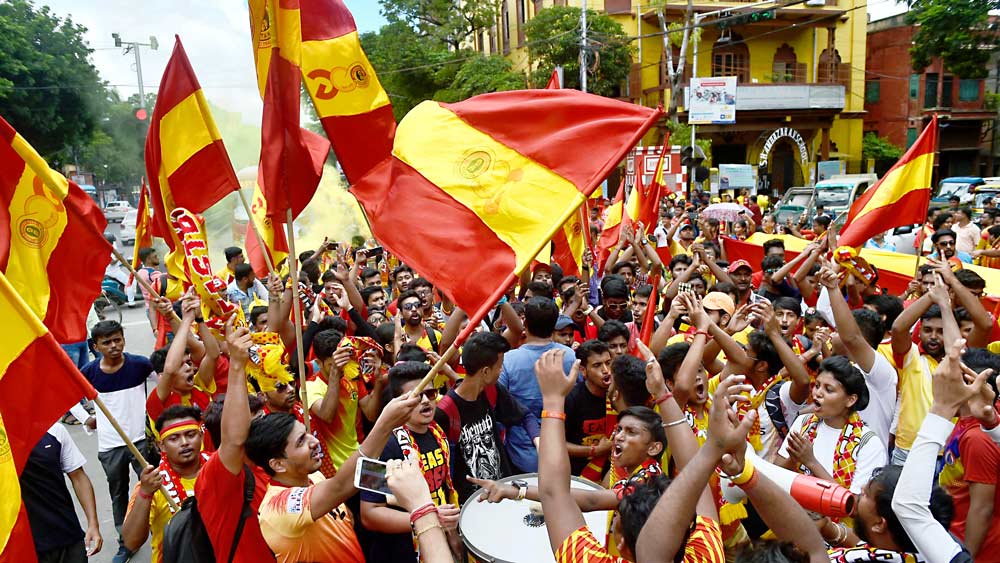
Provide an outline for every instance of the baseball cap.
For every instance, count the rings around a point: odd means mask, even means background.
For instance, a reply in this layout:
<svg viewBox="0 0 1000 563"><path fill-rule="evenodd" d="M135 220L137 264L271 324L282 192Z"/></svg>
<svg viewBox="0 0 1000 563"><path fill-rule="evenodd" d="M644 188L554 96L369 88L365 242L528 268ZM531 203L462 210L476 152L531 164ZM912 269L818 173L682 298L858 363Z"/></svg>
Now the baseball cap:
<svg viewBox="0 0 1000 563"><path fill-rule="evenodd" d="M560 330L569 326L573 324L572 320L569 316L563 315L559 315L556 322L555 326L555 330Z"/></svg>
<svg viewBox="0 0 1000 563"><path fill-rule="evenodd" d="M736 260L729 265L728 270L729 273L734 273L738 269L742 267L750 268L752 272L753 269L749 262L740 258L739 260Z"/></svg>
<svg viewBox="0 0 1000 563"><path fill-rule="evenodd" d="M732 299L728 294L720 292L709 292L702 300L702 306L707 310L719 310L724 311L732 316L735 311L735 305Z"/></svg>

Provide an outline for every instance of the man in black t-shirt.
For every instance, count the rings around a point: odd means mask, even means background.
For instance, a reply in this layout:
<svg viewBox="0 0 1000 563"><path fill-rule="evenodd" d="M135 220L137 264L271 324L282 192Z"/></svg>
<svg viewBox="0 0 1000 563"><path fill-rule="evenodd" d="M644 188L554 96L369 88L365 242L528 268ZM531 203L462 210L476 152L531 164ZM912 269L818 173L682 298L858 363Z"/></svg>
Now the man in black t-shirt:
<svg viewBox="0 0 1000 563"><path fill-rule="evenodd" d="M596 482L600 481L606 469L607 456L611 450L610 435L616 424L616 412L608 405L607 394L612 379L611 364L611 353L606 343L596 339L583 342L576 351L576 357L580 361L583 380L577 382L565 400L567 446L570 457L572 474L582 476Z"/></svg>
<svg viewBox="0 0 1000 563"><path fill-rule="evenodd" d="M460 385L450 390L438 405L434 419L446 433L453 448L452 456L454 481L460 503L464 503L478 488L468 481L467 477L496 480L512 475L512 467L503 443L502 427L523 426L533 440L539 433L538 420L521 406L505 389L496 385L503 366L504 353L510 349L506 340L496 333L476 333L466 342L462 351L462 363L468 374Z"/></svg>
<svg viewBox="0 0 1000 563"><path fill-rule="evenodd" d="M455 488L451 483L449 458L450 448L443 431L434 421L435 407L438 391L429 385L424 391L418 408L411 413L405 426L395 428L380 457L382 461L411 458L419 461L433 501L437 505L439 521L449 535L454 534L460 513ZM361 490L361 521L364 527L373 532L366 556L368 561L417 561L408 512L387 504L385 496L371 491ZM398 363L389 370L389 384L394 398L411 392L430 369L429 364L411 361Z"/></svg>

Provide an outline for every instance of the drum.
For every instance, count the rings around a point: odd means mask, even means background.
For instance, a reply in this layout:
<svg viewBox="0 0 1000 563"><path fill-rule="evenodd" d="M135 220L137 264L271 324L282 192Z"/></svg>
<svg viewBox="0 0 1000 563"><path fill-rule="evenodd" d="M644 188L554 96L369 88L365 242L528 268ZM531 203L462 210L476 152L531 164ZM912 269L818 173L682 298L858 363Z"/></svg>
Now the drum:
<svg viewBox="0 0 1000 563"><path fill-rule="evenodd" d="M480 489L465 502L461 510L459 525L459 533L470 555L469 560L485 563L532 563L555 562L543 517L541 522L529 512L530 501L503 500L499 503L477 502L484 491ZM597 540L603 544L606 540L608 523L608 510L583 513L586 524ZM600 485L573 475L570 487L580 489L602 490ZM505 483L520 479L526 481L529 486L537 486L538 479L536 473L508 477L498 482Z"/></svg>

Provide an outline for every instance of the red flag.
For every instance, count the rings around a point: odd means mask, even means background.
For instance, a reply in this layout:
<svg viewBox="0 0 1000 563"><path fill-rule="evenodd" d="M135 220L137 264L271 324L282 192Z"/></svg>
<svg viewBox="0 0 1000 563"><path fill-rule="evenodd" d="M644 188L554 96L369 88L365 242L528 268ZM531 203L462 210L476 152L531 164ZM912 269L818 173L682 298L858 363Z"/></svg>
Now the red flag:
<svg viewBox="0 0 1000 563"><path fill-rule="evenodd" d="M640 339L644 344L648 346L650 342L655 322L655 316L658 304L660 272L658 271L649 281L653 289L650 295L643 317L640 335Z"/></svg>
<svg viewBox="0 0 1000 563"><path fill-rule="evenodd" d="M138 204L135 228L134 250L133 254L132 265L133 270L138 270L141 264L139 253L142 248L151 247L153 242L150 232L150 219L147 196L147 187L145 178L143 176L140 191L140 196ZM133 282L134 275L130 273L129 278L129 285Z"/></svg>
<svg viewBox="0 0 1000 563"><path fill-rule="evenodd" d="M249 5L250 19L259 89L264 103L261 138L260 177L261 185L267 204L267 216L279 222L285 222L289 208L296 217L312 199L322 175L322 167L331 146L325 138L300 127L300 106L302 79L299 67L302 49L301 17L298 0L250 0Z"/></svg>
<svg viewBox="0 0 1000 563"><path fill-rule="evenodd" d="M617 245L621 234L621 228L631 228L631 221L624 208L624 179L623 179L612 203L609 207L602 232L597 243L597 252L595 268L598 272L602 272L611 250Z"/></svg>
<svg viewBox="0 0 1000 563"><path fill-rule="evenodd" d="M4 275L0 273L0 317L5 325L4 338L0 345L0 563L20 563L37 561L29 522L21 498L19 477L34 446L54 422L82 397L95 398L96 392L83 376Z"/></svg>
<svg viewBox="0 0 1000 563"><path fill-rule="evenodd" d="M68 344L85 341L88 335L86 320L91 305L98 296L102 279L111 256L111 246L102 234L108 222L95 203L78 185L51 169L42 158L4 119L0 117L0 270L38 318L42 319L57 341ZM4 336L10 335L9 328L5 325Z"/></svg>

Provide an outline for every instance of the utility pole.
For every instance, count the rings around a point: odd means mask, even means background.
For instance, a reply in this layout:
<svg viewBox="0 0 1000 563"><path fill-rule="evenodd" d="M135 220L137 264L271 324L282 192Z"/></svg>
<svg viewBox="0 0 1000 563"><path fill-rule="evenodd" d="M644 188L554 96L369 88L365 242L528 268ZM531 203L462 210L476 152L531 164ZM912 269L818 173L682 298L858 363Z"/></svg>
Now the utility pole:
<svg viewBox="0 0 1000 563"><path fill-rule="evenodd" d="M580 71L581 89L584 92L588 92L587 77L588 55L587 50L588 46L587 33L587 0L582 0L581 19L581 27L582 31L580 57L581 65Z"/></svg>
<svg viewBox="0 0 1000 563"><path fill-rule="evenodd" d="M137 111L136 118L145 122L148 118L148 108L146 108L146 100L145 96L142 72L140 51L139 47L143 46L148 47L152 50L158 50L158 42L154 35L149 37L149 43L131 42L123 41L118 33L111 33L117 47L124 47L123 54L133 53L134 55L138 84L138 91L140 99L140 107L141 113Z"/></svg>

